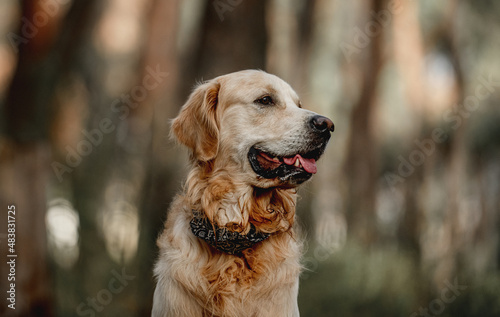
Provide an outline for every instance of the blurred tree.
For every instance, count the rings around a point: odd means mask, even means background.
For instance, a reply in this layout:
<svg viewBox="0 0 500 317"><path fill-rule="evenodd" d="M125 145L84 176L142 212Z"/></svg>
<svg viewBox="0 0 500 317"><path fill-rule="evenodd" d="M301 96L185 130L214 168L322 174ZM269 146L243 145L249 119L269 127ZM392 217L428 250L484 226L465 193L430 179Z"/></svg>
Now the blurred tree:
<svg viewBox="0 0 500 317"><path fill-rule="evenodd" d="M200 37L195 48L196 55L190 62L186 61L183 64L187 72L186 82L187 88L184 92L191 90L193 83L192 79L209 79L224 74L248 68L259 69L265 69L266 46L267 42L265 15L265 0L245 1L216 1L204 7L204 12L200 26ZM223 8L217 6L221 3L225 4Z"/></svg>
<svg viewBox="0 0 500 317"><path fill-rule="evenodd" d="M450 279L457 274L460 270L461 260L460 253L465 251L462 237L463 233L460 227L459 218L460 204L462 200L460 197L463 191L463 184L466 183L466 169L468 156L466 152L465 134L467 122L466 121L458 126L452 137L450 151L447 158L448 162L445 174L447 187L446 192L446 204L444 212L444 226L450 237L450 246L446 253L442 255L443 257L435 272L435 280L440 281L446 279ZM456 99L451 101L450 107L459 103L463 103L466 97L466 80L461 61L460 52L454 27L453 29L454 18L457 12L458 2L454 0L448 2L447 13L443 21L441 37L441 42L445 53L448 57L453 67L456 93Z"/></svg>
<svg viewBox="0 0 500 317"><path fill-rule="evenodd" d="M151 145L140 151L136 164L144 165L145 169L144 179L140 182L141 186L137 190L141 192L138 205L141 218L140 231L140 236L137 255L134 262L134 266L142 277L137 281L138 285L134 295L134 300L138 304L137 311L138 316L149 315L151 311L153 291L155 285L152 276L153 266L157 253L156 240L163 227L169 202L176 193L182 172L181 166L183 162L182 155L174 155L176 150L172 144L167 142L167 137L169 133L169 119L175 116L181 103L178 89L181 83L180 58L177 48L179 27L181 23L179 13L181 6L181 1L162 1L154 0L147 15L150 19L146 29L147 37L144 54L141 61L142 70L148 67L157 67L168 74L158 88L150 92L146 100L142 102L141 107L133 111L129 120L132 126L130 132L136 131L136 135L129 135L141 143ZM128 175L132 182L137 184L137 175ZM143 117L140 121L135 120L136 116Z"/></svg>
<svg viewBox="0 0 500 317"><path fill-rule="evenodd" d="M362 243L369 245L377 241L377 233L374 225L375 220L376 189L378 174L378 156L376 142L373 129L373 115L377 100L377 86L379 75L383 65L382 46L385 29L376 19L376 15L371 14L365 25L375 25L378 30L375 36L372 36L366 49L366 57L362 62L362 70L363 74L359 99L357 100L351 115L351 122L349 134L349 146L347 154L345 169L346 178L350 180L348 185L347 212L347 217L349 229L354 237L358 238ZM380 12L385 9L385 0L371 0L369 12Z"/></svg>
<svg viewBox="0 0 500 317"><path fill-rule="evenodd" d="M400 13L395 15L392 29L394 41L393 40L394 57L404 86L405 98L408 104L410 113L412 114L412 126L406 128L416 134L424 125L423 121L426 114L427 96L424 83L424 74L421 62L425 57L424 47L420 27L420 23L418 19L419 9L417 3L403 3L403 1L397 1L396 5L400 7ZM419 169L409 176L406 180L404 186L404 198L405 202L404 211L397 233L399 243L405 248L414 252L416 260L420 258L420 252L419 233L421 229L421 223L422 217L420 208L424 208L418 202L420 196L415 194L415 189L422 180L424 172L423 169Z"/></svg>
<svg viewBox="0 0 500 317"><path fill-rule="evenodd" d="M7 34L12 48L18 53L17 66L8 90L3 109L3 143L0 149L0 200L3 206L16 204L16 237L15 252L18 256L16 260L16 292L17 296L16 315L21 316L50 316L54 313L52 284L48 266L45 221L47 186L49 175L50 149L49 128L51 121L53 92L59 64L51 51L60 34L61 11L52 15L44 14L45 24L33 20L34 16L43 9L43 1L31 0L21 2L21 21L16 32ZM6 312L6 301L2 301L0 314ZM1 265L0 270L3 276L7 276L6 266Z"/></svg>

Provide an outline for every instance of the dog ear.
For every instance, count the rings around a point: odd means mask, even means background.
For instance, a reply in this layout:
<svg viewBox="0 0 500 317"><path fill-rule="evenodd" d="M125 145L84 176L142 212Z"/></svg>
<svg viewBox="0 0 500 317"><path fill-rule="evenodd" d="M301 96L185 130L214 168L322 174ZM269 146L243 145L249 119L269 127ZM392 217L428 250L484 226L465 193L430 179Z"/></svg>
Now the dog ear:
<svg viewBox="0 0 500 317"><path fill-rule="evenodd" d="M191 149L195 159L202 161L208 161L214 158L218 154L219 140L219 130L216 115L216 110L218 102L218 93L221 85L213 80L200 85L193 91L188 100L181 109L179 114L172 123L171 134L176 137L179 142Z"/></svg>

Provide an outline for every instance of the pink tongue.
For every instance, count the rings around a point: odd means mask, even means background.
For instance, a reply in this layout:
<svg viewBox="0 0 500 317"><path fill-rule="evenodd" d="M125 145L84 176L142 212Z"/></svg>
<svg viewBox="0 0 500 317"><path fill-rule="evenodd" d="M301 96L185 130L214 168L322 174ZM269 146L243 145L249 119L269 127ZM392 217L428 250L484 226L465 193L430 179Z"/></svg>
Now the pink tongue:
<svg viewBox="0 0 500 317"><path fill-rule="evenodd" d="M308 159L301 157L298 153L295 157L291 158L283 158L283 161L288 165L294 165L295 162L297 158L298 158L301 164L305 171L309 173L314 174L317 172L317 168L315 159Z"/></svg>

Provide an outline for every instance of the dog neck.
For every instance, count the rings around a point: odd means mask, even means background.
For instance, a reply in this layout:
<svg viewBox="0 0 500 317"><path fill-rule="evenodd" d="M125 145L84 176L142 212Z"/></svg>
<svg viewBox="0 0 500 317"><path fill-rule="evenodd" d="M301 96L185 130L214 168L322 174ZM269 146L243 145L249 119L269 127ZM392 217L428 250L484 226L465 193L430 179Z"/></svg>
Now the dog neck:
<svg viewBox="0 0 500 317"><path fill-rule="evenodd" d="M235 173L225 170L214 170L210 167L197 165L190 173L187 180L185 190L186 195L189 200L191 209L201 212L208 221L215 226L246 235L255 227L256 232L271 233L287 232L292 228L295 216L296 194L296 189L270 188L265 189L257 188L235 179Z"/></svg>
<svg viewBox="0 0 500 317"><path fill-rule="evenodd" d="M218 250L228 254L241 256L244 250L252 247L256 244L261 242L269 238L270 234L256 231L255 226L251 225L250 231L246 234L242 234L237 232L231 231L226 228L219 228L216 224L212 223L199 211L193 211L193 217L190 223L190 227L193 234Z"/></svg>

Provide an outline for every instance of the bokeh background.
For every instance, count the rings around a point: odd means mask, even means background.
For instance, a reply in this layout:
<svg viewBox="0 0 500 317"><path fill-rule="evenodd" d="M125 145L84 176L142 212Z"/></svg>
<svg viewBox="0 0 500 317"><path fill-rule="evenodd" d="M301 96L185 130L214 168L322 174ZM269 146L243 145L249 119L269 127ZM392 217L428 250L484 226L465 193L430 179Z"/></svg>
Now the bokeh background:
<svg viewBox="0 0 500 317"><path fill-rule="evenodd" d="M1 0L0 5L0 207L1 211L0 244L0 316L149 316L154 284L152 268L157 252L155 240L162 227L168 206L187 173L187 152L169 141L169 120L174 117L196 83L225 73L249 68L266 70L287 80L299 94L305 107L332 118L337 127L327 152L319 163L319 173L301 189L298 214L308 240L299 298L302 316L500 316L500 61L500 2L491 0L359 0L355 1L299 0ZM9 205L16 207L16 310L8 309L7 211Z"/></svg>

